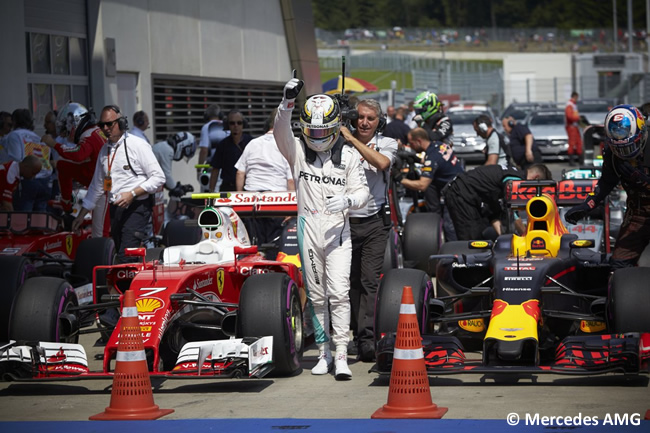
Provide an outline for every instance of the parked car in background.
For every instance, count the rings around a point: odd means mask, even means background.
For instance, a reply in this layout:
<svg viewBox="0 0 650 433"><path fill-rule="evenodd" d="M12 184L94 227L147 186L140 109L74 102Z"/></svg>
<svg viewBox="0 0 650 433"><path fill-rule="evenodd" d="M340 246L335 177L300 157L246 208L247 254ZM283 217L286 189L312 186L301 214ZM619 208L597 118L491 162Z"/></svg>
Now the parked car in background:
<svg viewBox="0 0 650 433"><path fill-rule="evenodd" d="M483 162L485 158L483 151L485 144L485 140L477 135L473 127L473 120L480 115L487 115L492 121L494 128L501 132L501 125L491 108L487 103L482 103L469 101L465 103L461 101L453 104L446 112L452 123L454 133L452 137L454 150L458 157L468 162Z"/></svg>
<svg viewBox="0 0 650 433"><path fill-rule="evenodd" d="M523 122L528 126L541 153L544 160L557 159L564 159L567 157L568 145L568 137L565 129L564 120L564 111L558 108L534 110L527 115Z"/></svg>
<svg viewBox="0 0 650 433"><path fill-rule="evenodd" d="M517 122L522 123L524 122L527 115L534 111L537 111L543 109L557 108L556 103L550 102L528 102L524 103L516 102L511 103L503 112L500 117L500 120L506 117L513 117Z"/></svg>
<svg viewBox="0 0 650 433"><path fill-rule="evenodd" d="M603 125L607 113L616 105L614 99L585 99L583 100L579 100L577 104L579 114L585 117L590 124L595 125Z"/></svg>

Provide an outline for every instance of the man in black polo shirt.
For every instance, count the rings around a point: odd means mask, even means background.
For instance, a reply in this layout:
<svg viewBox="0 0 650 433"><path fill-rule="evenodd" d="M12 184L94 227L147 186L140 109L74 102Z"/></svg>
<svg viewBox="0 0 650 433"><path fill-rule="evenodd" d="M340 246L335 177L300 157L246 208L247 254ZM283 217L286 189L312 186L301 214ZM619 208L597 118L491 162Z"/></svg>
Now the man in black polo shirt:
<svg viewBox="0 0 650 433"><path fill-rule="evenodd" d="M502 120L504 131L508 134L510 150L514 161L523 171L533 164L542 163L542 155L535 143L532 133L526 125L517 123L513 117L509 116Z"/></svg>
<svg viewBox="0 0 650 433"><path fill-rule="evenodd" d="M214 191L219 175L221 175L222 182L220 187L220 191L236 191L236 170L235 165L241 156L245 147L252 138L250 134L243 132L244 126L244 118L241 112L234 110L227 115L227 125L231 134L218 143L215 152L211 161L212 171L210 178L210 191Z"/></svg>
<svg viewBox="0 0 650 433"><path fill-rule="evenodd" d="M395 175L394 180L410 190L423 191L428 211L440 214L443 219L443 227L446 241L456 240L452 222L447 211L443 212L439 197L443 188L463 170L462 164L448 144L439 142L433 143L429 138L428 132L422 128L415 128L408 133L408 141L412 149L417 152L425 152L420 178L416 180L404 178L403 172Z"/></svg>

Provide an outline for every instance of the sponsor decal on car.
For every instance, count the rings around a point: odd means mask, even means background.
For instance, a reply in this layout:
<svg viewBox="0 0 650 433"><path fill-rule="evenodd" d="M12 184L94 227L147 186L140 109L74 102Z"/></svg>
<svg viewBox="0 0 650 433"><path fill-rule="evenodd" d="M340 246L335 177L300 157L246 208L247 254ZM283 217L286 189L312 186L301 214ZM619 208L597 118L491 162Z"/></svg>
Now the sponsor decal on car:
<svg viewBox="0 0 650 433"><path fill-rule="evenodd" d="M542 249L546 249L546 243L544 239L540 237L537 237L532 239L531 244L531 249L535 249L537 250Z"/></svg>
<svg viewBox="0 0 650 433"><path fill-rule="evenodd" d="M479 319L463 320L458 321L458 325L463 329L467 331L472 332L479 333L485 331L485 323L483 318L477 318Z"/></svg>
<svg viewBox="0 0 650 433"><path fill-rule="evenodd" d="M511 267L504 267L504 270L507 271L534 271L536 268L533 266L527 265L522 266L516 267L517 266Z"/></svg>
<svg viewBox="0 0 650 433"><path fill-rule="evenodd" d="M46 251L57 248L59 248L62 246L62 242L63 241L59 240L51 243L45 243L44 247L42 248Z"/></svg>
<svg viewBox="0 0 650 433"><path fill-rule="evenodd" d="M582 320L580 323L580 331L587 333L591 333L600 332L606 329L606 325L605 322L597 321L592 321Z"/></svg>
<svg viewBox="0 0 650 433"><path fill-rule="evenodd" d="M164 304L162 300L158 298L141 298L136 300L136 306L139 313L153 313L159 309L163 307Z"/></svg>

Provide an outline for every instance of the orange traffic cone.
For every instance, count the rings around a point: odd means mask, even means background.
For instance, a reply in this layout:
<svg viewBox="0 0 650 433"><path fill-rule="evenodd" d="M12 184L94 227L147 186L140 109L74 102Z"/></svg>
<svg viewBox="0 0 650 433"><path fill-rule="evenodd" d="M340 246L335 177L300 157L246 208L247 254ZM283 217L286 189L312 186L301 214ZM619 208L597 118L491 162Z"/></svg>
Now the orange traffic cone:
<svg viewBox="0 0 650 433"><path fill-rule="evenodd" d="M373 413L371 418L376 419L410 418L421 419L440 419L449 410L432 403L428 377L424 361L421 338L411 286L404 286L397 329L397 335L395 344L387 404Z"/></svg>
<svg viewBox="0 0 650 433"><path fill-rule="evenodd" d="M104 412L91 416L89 420L154 420L175 411L172 409L160 409L154 403L151 383L148 370L134 293L130 290L126 290L124 297L124 303L122 313L119 339L110 405Z"/></svg>

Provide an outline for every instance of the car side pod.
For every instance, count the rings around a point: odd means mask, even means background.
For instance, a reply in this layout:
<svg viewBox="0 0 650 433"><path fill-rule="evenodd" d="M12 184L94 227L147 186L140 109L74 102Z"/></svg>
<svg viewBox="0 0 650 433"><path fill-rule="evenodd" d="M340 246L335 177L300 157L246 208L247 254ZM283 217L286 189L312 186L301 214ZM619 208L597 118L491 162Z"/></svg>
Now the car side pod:
<svg viewBox="0 0 650 433"><path fill-rule="evenodd" d="M376 411L371 415L371 419L441 419L448 410L446 407L439 407L432 402L428 376L425 364L421 339L411 286L404 286L402 296L391 373L388 401L386 405Z"/></svg>
<svg viewBox="0 0 650 433"><path fill-rule="evenodd" d="M106 408L104 412L89 417L90 420L153 420L172 413L174 409L160 409L154 403L150 379L135 299L134 291L127 290L124 295L124 301L120 323L120 330L115 370L113 378L110 406Z"/></svg>

